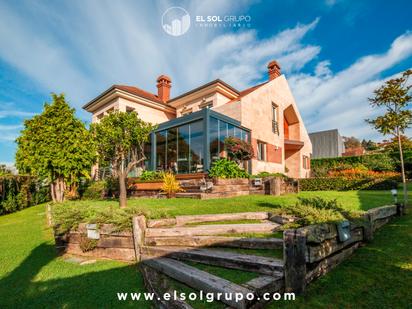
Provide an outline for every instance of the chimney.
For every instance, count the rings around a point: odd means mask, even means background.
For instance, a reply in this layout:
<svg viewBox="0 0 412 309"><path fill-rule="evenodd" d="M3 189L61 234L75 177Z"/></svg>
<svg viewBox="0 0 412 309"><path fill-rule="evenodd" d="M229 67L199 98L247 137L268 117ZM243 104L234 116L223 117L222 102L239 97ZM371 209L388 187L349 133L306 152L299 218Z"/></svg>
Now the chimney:
<svg viewBox="0 0 412 309"><path fill-rule="evenodd" d="M162 75L158 77L157 81L158 95L159 99L163 101L163 102L167 102L170 98L171 79L167 76L166 75Z"/></svg>
<svg viewBox="0 0 412 309"><path fill-rule="evenodd" d="M269 80L272 80L276 78L281 75L281 69L277 61L274 60L270 62L267 67L268 68Z"/></svg>

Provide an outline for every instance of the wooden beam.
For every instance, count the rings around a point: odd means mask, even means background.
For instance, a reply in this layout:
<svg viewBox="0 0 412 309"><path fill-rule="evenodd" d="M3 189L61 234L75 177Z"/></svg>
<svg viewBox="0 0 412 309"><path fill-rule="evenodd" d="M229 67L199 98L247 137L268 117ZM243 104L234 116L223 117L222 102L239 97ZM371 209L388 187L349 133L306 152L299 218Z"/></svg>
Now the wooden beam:
<svg viewBox="0 0 412 309"><path fill-rule="evenodd" d="M307 252L306 236L307 236L304 230L300 229L292 229L284 231L284 255L283 253L284 261L285 289L286 292L293 292L297 294L301 294L305 291L306 285L306 250Z"/></svg>
<svg viewBox="0 0 412 309"><path fill-rule="evenodd" d="M349 246L356 242L359 242L363 240L363 229L359 228L351 232L351 238L344 242L339 242L336 238L334 239L326 240L318 245L308 245L307 255L306 260L308 263L312 263L317 262L342 249Z"/></svg>
<svg viewBox="0 0 412 309"><path fill-rule="evenodd" d="M182 226L188 224L206 222L226 221L229 220L268 220L268 212L245 212L243 213L234 213L216 214L194 215L176 216L176 222L177 226Z"/></svg>
<svg viewBox="0 0 412 309"><path fill-rule="evenodd" d="M199 236L214 235L236 233L269 233L274 232L280 229L281 225L274 223L258 223L254 224L224 224L206 225L202 225L191 227L162 228L148 228L146 231L146 237L160 237L183 236Z"/></svg>
<svg viewBox="0 0 412 309"><path fill-rule="evenodd" d="M164 297L165 293L169 293L169 295L174 295L178 292L172 288L169 283L168 277L153 268L141 263L140 268L144 281L145 286L148 291L149 292L154 294L153 302L157 304L158 308L186 309L192 309L194 308L182 300L170 298L170 300L165 300Z"/></svg>
<svg viewBox="0 0 412 309"><path fill-rule="evenodd" d="M257 295L261 296L266 293L274 293L280 291L284 286L284 280L283 275L279 276L260 276L253 279L243 284L242 285L254 291Z"/></svg>
<svg viewBox="0 0 412 309"><path fill-rule="evenodd" d="M252 255L240 254L233 252L218 250L194 248L168 247L152 247L144 246L141 251L145 256L156 257L166 257L181 260L186 260L204 264L224 267L228 268L237 269L269 275L279 275L279 272L283 271L283 261L273 258Z"/></svg>
<svg viewBox="0 0 412 309"><path fill-rule="evenodd" d="M220 301L234 308L241 309L246 309L250 303L244 296L242 300L236 300L234 296L239 293L245 296L249 293L253 293L253 291L249 289L231 282L225 279L213 275L190 266L178 261L166 258L158 258L154 259L149 257L143 256L143 263L169 276L170 277L204 293L213 293L217 300L217 298L220 293ZM226 299L222 296L226 293L230 293L233 295L232 299Z"/></svg>
<svg viewBox="0 0 412 309"><path fill-rule="evenodd" d="M141 248L144 243L145 234L146 228L146 221L145 216L141 215L133 217L132 221L133 225L133 232L134 248L136 257L136 261L139 262L141 259Z"/></svg>
<svg viewBox="0 0 412 309"><path fill-rule="evenodd" d="M152 246L171 246L194 247L227 247L251 249L278 249L283 248L283 239L277 238L247 238L237 237L215 236L193 236L189 237L145 237L145 245Z"/></svg>
<svg viewBox="0 0 412 309"><path fill-rule="evenodd" d="M147 227L150 228L154 228L167 226L171 226L176 224L176 219L174 218L169 218L165 219L160 219L148 220L147 223Z"/></svg>
<svg viewBox="0 0 412 309"><path fill-rule="evenodd" d="M360 246L359 242L351 246L319 262L317 266L313 269L312 270L307 272L306 279L306 283L310 282L316 278L321 276L325 274L331 270L333 268L353 254L353 252Z"/></svg>

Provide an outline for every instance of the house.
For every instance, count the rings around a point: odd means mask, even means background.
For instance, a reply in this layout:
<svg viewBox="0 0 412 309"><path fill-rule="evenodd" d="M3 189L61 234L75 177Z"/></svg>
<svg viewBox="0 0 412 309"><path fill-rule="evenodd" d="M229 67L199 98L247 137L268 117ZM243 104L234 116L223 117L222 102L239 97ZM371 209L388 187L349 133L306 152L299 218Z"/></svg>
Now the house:
<svg viewBox="0 0 412 309"><path fill-rule="evenodd" d="M344 142L342 137L339 133L337 129L330 130L322 131L310 133L309 134L313 149L312 158L326 158L341 157L345 150Z"/></svg>
<svg viewBox="0 0 412 309"><path fill-rule="evenodd" d="M300 178L309 176L312 145L285 76L281 74L280 67L275 60L268 64L268 80L250 88L240 91L219 79L215 80L175 97L170 96L172 82L168 76L162 75L157 79L158 94L154 94L132 86L114 85L82 107L91 114L93 123L100 120L106 114L115 109L126 112L136 111L141 119L159 125L151 135L151 141L145 147L146 156L149 158L145 164L146 168L151 170L170 169L178 173L191 173L206 172L214 161L225 155L223 140L229 136L234 136L252 143L255 151L255 156L247 165L247 169L254 174L264 171L285 173L291 177Z"/></svg>

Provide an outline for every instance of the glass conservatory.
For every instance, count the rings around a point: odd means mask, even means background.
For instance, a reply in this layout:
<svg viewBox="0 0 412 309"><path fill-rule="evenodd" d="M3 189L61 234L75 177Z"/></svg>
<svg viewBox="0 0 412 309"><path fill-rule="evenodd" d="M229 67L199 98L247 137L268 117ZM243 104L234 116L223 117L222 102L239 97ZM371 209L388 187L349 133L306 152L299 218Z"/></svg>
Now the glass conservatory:
<svg viewBox="0 0 412 309"><path fill-rule="evenodd" d="M199 173L207 171L213 161L225 156L224 143L224 139L230 136L234 136L246 141L250 141L250 130L241 126L239 121L226 116L206 108L197 112L165 122L159 125L156 130L152 132L150 142L145 145L145 152L148 159L145 163L146 169L153 170L168 170L178 174Z"/></svg>

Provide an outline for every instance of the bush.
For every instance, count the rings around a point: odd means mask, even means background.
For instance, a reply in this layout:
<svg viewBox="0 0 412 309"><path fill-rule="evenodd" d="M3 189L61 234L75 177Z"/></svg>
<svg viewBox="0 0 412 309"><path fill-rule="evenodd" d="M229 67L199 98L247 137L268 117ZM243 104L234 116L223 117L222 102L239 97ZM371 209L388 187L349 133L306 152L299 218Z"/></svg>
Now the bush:
<svg viewBox="0 0 412 309"><path fill-rule="evenodd" d="M282 173L272 173L264 171L254 175L249 176L251 177L249 178L257 178L274 177L278 177L285 178L285 179L289 178L289 177Z"/></svg>
<svg viewBox="0 0 412 309"><path fill-rule="evenodd" d="M327 175L329 171L339 170L354 169L365 169L373 171L396 171L396 163L388 154L384 153L378 153L380 154L365 155L361 156L343 157L332 158L316 159L312 159L311 162L312 175L315 177L323 177Z"/></svg>
<svg viewBox="0 0 412 309"><path fill-rule="evenodd" d="M162 180L164 175L164 172L158 171L152 171L144 170L140 176L139 179L139 181L149 181Z"/></svg>
<svg viewBox="0 0 412 309"><path fill-rule="evenodd" d="M378 178L356 178L352 179L340 177L320 177L316 178L311 178L301 179L299 182L300 190L305 191L329 191L336 190L340 191L355 190L389 190L397 187L397 181L393 179Z"/></svg>
<svg viewBox="0 0 412 309"><path fill-rule="evenodd" d="M382 172L374 171L359 169L348 169L344 170L341 170L331 171L327 174L332 177L341 177L351 179L373 178L378 179L387 179L389 178L396 179L400 180L400 174L395 172Z"/></svg>
<svg viewBox="0 0 412 309"><path fill-rule="evenodd" d="M171 173L165 173L163 177L163 182L162 189L161 187L162 192L166 193L168 198L175 197L176 193L179 192L183 191L183 190L180 185L180 184L176 179L175 175Z"/></svg>
<svg viewBox="0 0 412 309"><path fill-rule="evenodd" d="M236 162L228 160L229 159L223 158L212 163L212 167L209 171L209 176L211 177L228 179L233 178L247 178L250 176L249 175L245 170L240 168Z"/></svg>
<svg viewBox="0 0 412 309"><path fill-rule="evenodd" d="M34 178L27 176L9 175L7 176L0 177L0 214L5 214L10 213L35 205L46 202L50 200L49 186Z"/></svg>
<svg viewBox="0 0 412 309"><path fill-rule="evenodd" d="M83 205L76 205L76 202L70 202L66 203L54 204L52 210L55 234L60 235L78 227L79 223L104 224L110 224L114 225L116 231L124 231L132 229L132 217L140 214L149 215L136 207L129 207L122 209L118 207L111 207L105 208L100 205L96 205L84 207Z"/></svg>
<svg viewBox="0 0 412 309"><path fill-rule="evenodd" d="M101 180L103 181L96 181L89 183L89 184L85 189L82 195L82 198L91 200L98 199L102 199L105 197L106 193L106 181Z"/></svg>
<svg viewBox="0 0 412 309"><path fill-rule="evenodd" d="M228 157L232 160L237 161L235 162L240 162L252 159L254 155L254 153L253 146L249 143L238 138L234 137L229 137L224 140L224 142L228 155Z"/></svg>

